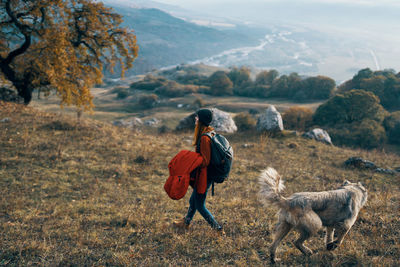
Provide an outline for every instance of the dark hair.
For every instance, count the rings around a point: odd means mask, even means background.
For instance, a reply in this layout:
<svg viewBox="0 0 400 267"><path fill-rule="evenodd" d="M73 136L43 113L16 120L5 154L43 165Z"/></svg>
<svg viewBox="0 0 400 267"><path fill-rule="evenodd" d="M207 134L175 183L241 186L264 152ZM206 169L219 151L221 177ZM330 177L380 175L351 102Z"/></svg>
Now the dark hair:
<svg viewBox="0 0 400 267"><path fill-rule="evenodd" d="M212 121L213 117L213 112L211 110L207 109L201 109L197 111L196 114L198 117L200 122L202 122L205 126L209 126Z"/></svg>

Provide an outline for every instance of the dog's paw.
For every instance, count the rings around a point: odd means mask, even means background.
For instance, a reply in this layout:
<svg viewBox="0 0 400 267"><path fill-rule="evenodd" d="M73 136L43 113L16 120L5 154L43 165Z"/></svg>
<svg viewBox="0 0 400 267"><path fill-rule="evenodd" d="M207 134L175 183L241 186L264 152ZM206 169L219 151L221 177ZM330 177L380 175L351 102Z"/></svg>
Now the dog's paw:
<svg viewBox="0 0 400 267"><path fill-rule="evenodd" d="M338 246L336 242L330 242L332 243L328 243L327 246L327 250L330 251L336 249Z"/></svg>

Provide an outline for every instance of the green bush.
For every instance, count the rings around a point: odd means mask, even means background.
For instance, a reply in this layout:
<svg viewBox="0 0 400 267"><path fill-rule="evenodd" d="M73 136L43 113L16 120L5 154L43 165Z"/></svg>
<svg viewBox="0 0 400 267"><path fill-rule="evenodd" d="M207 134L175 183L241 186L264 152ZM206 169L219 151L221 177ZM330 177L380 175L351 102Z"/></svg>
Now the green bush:
<svg viewBox="0 0 400 267"><path fill-rule="evenodd" d="M244 131L254 129L256 125L256 120L253 116L248 113L239 113L234 117L234 121L236 125L240 131Z"/></svg>
<svg viewBox="0 0 400 267"><path fill-rule="evenodd" d="M359 71L351 80L347 81L339 87L339 92L344 92L348 91L352 89L359 89L372 92L380 99L381 104L385 109L390 110L400 110L400 78L398 74L396 74L394 70L373 71L368 68Z"/></svg>
<svg viewBox="0 0 400 267"><path fill-rule="evenodd" d="M156 77L152 75L147 75L143 80L136 82L132 83L130 86L131 89L143 90L152 91L166 84L168 81L166 78L162 77Z"/></svg>
<svg viewBox="0 0 400 267"><path fill-rule="evenodd" d="M284 129L289 129L301 131L306 131L312 124L312 119L313 111L309 108L308 108L296 106L290 108L286 111L283 113L282 118L284 125Z"/></svg>
<svg viewBox="0 0 400 267"><path fill-rule="evenodd" d="M314 114L313 119L314 123L322 126L324 125L333 126L337 124L359 122L365 119L375 120L380 123L383 121L386 113L382 106L379 104L379 100L373 93L360 90L351 90L351 91L336 95L323 104L319 106Z"/></svg>
<svg viewBox="0 0 400 267"><path fill-rule="evenodd" d="M232 82L224 71L217 71L211 75L209 79L210 89L211 94L220 96L223 95L232 95L233 93L233 84Z"/></svg>
<svg viewBox="0 0 400 267"><path fill-rule="evenodd" d="M332 141L335 145L341 145L353 147L359 147L369 149L380 147L386 140L386 134L385 130L381 124L374 120L366 119L358 123L346 124L342 124L338 125L334 128L328 129L328 131L331 137Z"/></svg>
<svg viewBox="0 0 400 267"><path fill-rule="evenodd" d="M155 90L156 94L168 97L181 97L187 94L193 93L197 92L197 91L199 87L195 85L183 85L178 83L174 81L169 81L169 82Z"/></svg>
<svg viewBox="0 0 400 267"><path fill-rule="evenodd" d="M149 109L154 107L158 100L158 96L154 94L149 94L151 95L144 95L139 98L138 102L139 106L145 109Z"/></svg>
<svg viewBox="0 0 400 267"><path fill-rule="evenodd" d="M117 98L118 99L124 99L128 97L129 96L129 92L128 89L124 88L120 88L117 93L116 99Z"/></svg>
<svg viewBox="0 0 400 267"><path fill-rule="evenodd" d="M400 144L400 111L395 111L397 112L390 113L385 119L383 124L386 130L387 136L390 143L396 144Z"/></svg>
<svg viewBox="0 0 400 267"><path fill-rule="evenodd" d="M398 122L388 133L389 142L393 144L397 144L400 145L400 122Z"/></svg>

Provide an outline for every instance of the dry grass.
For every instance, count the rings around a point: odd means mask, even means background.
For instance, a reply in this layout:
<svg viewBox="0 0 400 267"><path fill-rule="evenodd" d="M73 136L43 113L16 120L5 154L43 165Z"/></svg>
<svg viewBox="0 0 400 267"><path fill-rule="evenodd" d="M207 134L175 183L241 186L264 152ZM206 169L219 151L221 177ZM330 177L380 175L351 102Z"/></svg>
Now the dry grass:
<svg viewBox="0 0 400 267"><path fill-rule="evenodd" d="M272 138L246 133L228 136L235 150L235 161L230 180L216 187L216 196L207 198L208 207L225 228L226 238L216 237L202 218L197 213L191 231L182 234L171 228L171 221L185 215L190 194L180 201L170 200L162 189L168 174L167 163L180 149L190 149L191 134L175 134L153 135L121 129L97 121L85 120L78 127L74 119L49 113L40 112L35 109L0 102L0 119L9 118L8 122L0 122L0 265L13 266L41 265L46 266L174 266L178 265L243 266L264 266L269 264L268 251L276 218L276 209L261 206L257 198L258 185L256 181L259 171L268 166L274 166L285 178L288 195L297 191L312 191L334 189L345 179L362 182L369 189L369 201L342 246L333 252L325 252L322 235L312 238L307 244L317 253L306 259L291 243L296 237L295 233L289 234L277 252L284 266L314 265L325 266L400 266L399 176L381 174L344 168L343 163L349 156L359 156L375 162L378 166L392 168L400 165L400 156L374 151L352 150L329 146L299 137Z"/></svg>

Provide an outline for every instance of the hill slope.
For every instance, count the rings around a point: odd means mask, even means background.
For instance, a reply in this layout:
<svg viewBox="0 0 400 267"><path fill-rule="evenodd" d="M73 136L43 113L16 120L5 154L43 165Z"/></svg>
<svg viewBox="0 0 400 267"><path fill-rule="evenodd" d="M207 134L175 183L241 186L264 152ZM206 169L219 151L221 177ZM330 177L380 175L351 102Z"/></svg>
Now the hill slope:
<svg viewBox="0 0 400 267"><path fill-rule="evenodd" d="M311 239L309 245L317 253L309 258L303 257L291 243L297 236L292 233L284 240L278 252L285 265L381 265L392 266L399 265L399 177L343 168L343 163L349 156L359 156L374 161L378 166L390 168L400 165L400 157L375 151L357 151L328 146L298 137L284 138L270 138L249 133L227 136L233 145L236 157L229 182L216 186L216 195L208 198L208 207L224 226L227 236L223 239L214 236L200 215L195 216L192 230L185 234L177 232L170 227L171 221L184 216L190 194L180 201L169 200L162 188L168 174L167 163L180 149L190 149L191 133L152 135L130 131L96 121L84 120L79 127L71 118L38 111L32 108L0 102L0 265L52 265L101 265L124 266L185 265L243 265L260 266L268 264L268 251L276 218L276 209L262 207L257 199L258 186L257 177L259 171L269 166L275 167L285 179L288 194L299 191L329 190L335 188L345 179L362 182L369 190L369 201L342 246L332 253L324 250L322 235Z"/></svg>

